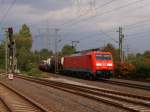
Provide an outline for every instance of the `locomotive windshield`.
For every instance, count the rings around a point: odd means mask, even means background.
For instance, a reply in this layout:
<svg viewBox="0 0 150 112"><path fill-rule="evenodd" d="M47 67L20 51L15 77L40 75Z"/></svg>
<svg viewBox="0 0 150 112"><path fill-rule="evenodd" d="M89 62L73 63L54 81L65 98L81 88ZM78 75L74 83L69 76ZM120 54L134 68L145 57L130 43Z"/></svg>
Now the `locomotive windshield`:
<svg viewBox="0 0 150 112"><path fill-rule="evenodd" d="M96 60L111 60L112 58L112 56L108 54L97 54L96 56Z"/></svg>

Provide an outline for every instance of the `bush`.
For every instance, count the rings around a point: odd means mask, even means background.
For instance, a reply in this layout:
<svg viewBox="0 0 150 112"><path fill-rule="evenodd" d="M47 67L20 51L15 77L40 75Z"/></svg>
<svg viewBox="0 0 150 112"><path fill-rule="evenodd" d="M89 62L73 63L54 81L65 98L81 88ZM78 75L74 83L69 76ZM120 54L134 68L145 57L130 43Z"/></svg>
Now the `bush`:
<svg viewBox="0 0 150 112"><path fill-rule="evenodd" d="M136 73L135 78L142 79L150 78L150 65L144 64L138 64L136 68Z"/></svg>
<svg viewBox="0 0 150 112"><path fill-rule="evenodd" d="M128 78L133 77L131 76L135 75L136 71L136 68L134 64L130 63L125 63L124 66L124 70L123 68L122 73L123 77Z"/></svg>
<svg viewBox="0 0 150 112"><path fill-rule="evenodd" d="M39 77L43 78L48 77L48 74L41 71L36 68L31 69L30 71L26 72L23 73L27 75L30 76Z"/></svg>

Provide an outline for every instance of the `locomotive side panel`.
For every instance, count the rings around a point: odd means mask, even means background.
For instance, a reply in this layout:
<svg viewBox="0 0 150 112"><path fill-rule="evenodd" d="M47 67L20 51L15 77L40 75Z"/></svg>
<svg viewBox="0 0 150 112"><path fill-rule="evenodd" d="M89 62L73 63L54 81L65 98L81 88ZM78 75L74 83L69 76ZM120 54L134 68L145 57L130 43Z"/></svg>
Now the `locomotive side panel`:
<svg viewBox="0 0 150 112"><path fill-rule="evenodd" d="M76 73L79 73L83 75L86 75L86 73L91 73L92 71L92 59L90 55L81 55L83 56L79 56L65 57L64 59L64 63L63 67L64 71L68 71ZM85 74L82 74L83 73Z"/></svg>

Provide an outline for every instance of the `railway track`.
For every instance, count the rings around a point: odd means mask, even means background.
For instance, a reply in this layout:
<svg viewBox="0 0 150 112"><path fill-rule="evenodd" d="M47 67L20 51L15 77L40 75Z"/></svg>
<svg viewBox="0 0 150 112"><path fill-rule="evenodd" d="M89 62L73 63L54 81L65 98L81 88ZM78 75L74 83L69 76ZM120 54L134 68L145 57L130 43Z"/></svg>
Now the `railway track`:
<svg viewBox="0 0 150 112"><path fill-rule="evenodd" d="M124 93L117 91L105 89L99 88L95 88L87 86L76 85L65 83L53 81L49 81L49 80L28 77L20 76L15 76L19 78L20 78L37 83L51 87L74 94L78 95L94 100L99 101L97 102L102 102L120 108L130 111L139 112L150 112L150 97L147 97L135 95Z"/></svg>
<svg viewBox="0 0 150 112"><path fill-rule="evenodd" d="M8 108L6 104L5 103L5 101L4 103L2 99L0 99L0 112L10 112L9 107Z"/></svg>
<svg viewBox="0 0 150 112"><path fill-rule="evenodd" d="M131 83L123 81L119 81L110 79L100 79L100 83L101 82L109 84L117 85L127 87L139 89L150 91L150 82L149 85L146 85L142 84L144 85L139 84ZM59 74L58 77L60 76ZM141 81L141 83L142 83L142 82Z"/></svg>
<svg viewBox="0 0 150 112"><path fill-rule="evenodd" d="M140 89L144 90L148 90L149 92L150 88L150 84L148 87L148 85L144 85L136 84L125 82L118 81L109 79L107 79L109 80L106 79L102 80L102 82L116 85L128 87Z"/></svg>
<svg viewBox="0 0 150 112"><path fill-rule="evenodd" d="M150 85L145 85L137 84L126 82L122 81L124 82L115 80L107 79L100 79L100 82L103 82L109 84L117 85L127 87L139 89L150 91ZM57 77L61 76L60 73ZM142 83L142 82L141 81L141 83Z"/></svg>
<svg viewBox="0 0 150 112"><path fill-rule="evenodd" d="M51 112L47 110L44 107L38 103L34 102L33 100L28 97L24 95L18 91L12 88L1 82L0 83L0 112Z"/></svg>

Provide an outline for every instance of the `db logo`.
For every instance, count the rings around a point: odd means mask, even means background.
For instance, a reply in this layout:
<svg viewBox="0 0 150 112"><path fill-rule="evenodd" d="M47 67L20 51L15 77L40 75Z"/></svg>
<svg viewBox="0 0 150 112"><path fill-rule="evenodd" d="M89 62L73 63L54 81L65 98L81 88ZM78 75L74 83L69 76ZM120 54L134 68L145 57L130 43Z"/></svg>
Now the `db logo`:
<svg viewBox="0 0 150 112"><path fill-rule="evenodd" d="M104 63L101 65L105 66L108 64Z"/></svg>

